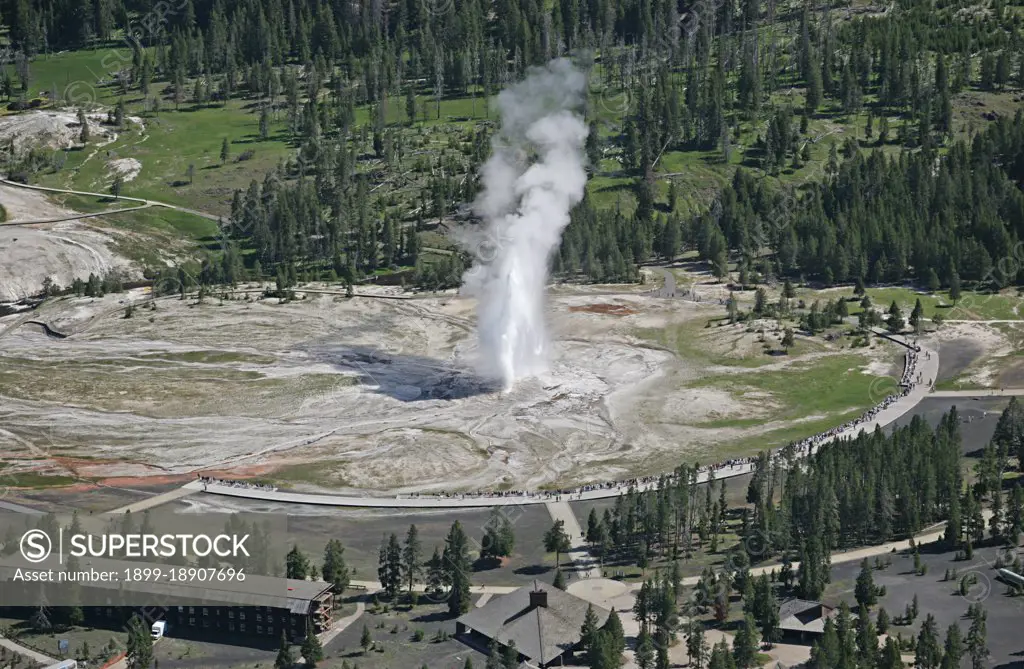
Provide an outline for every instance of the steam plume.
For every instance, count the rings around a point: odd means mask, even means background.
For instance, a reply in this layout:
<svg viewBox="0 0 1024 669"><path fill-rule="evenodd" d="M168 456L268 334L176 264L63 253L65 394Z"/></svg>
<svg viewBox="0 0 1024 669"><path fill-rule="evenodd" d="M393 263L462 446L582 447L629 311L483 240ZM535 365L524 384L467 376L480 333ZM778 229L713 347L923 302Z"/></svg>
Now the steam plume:
<svg viewBox="0 0 1024 669"><path fill-rule="evenodd" d="M479 371L485 376L500 379L507 391L517 380L546 370L549 343L544 318L545 289L551 256L557 248L563 229L568 225L570 209L583 198L586 181L584 145L588 130L582 118L576 113L586 94L586 78L566 59L555 59L543 67L531 68L526 79L499 93L497 104L501 117L501 131L492 139L492 154L480 170L483 189L473 208L484 221L482 229L463 237L462 242L475 257L474 266L463 276L463 291L478 298Z"/></svg>

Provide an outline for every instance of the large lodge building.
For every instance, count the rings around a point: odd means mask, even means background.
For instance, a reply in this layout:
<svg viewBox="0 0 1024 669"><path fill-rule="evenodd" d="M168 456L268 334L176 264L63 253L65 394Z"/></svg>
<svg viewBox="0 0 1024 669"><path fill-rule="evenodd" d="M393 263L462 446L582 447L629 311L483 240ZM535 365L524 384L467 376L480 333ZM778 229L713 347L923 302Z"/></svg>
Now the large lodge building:
<svg viewBox="0 0 1024 669"><path fill-rule="evenodd" d="M30 564L18 554L0 559L0 614L28 620L42 602L49 602L49 609L69 604L69 589L78 588L73 598L78 601L88 624L105 628L120 628L137 612L149 623L158 620L167 620L168 635L176 637L214 638L221 642L232 640L242 645L277 645L283 632L290 641L299 642L311 627L317 634L331 628L335 604L335 596L330 583L246 574L244 580L237 579L172 582L165 576L173 568L167 565L94 558L81 562L80 569L119 574L120 580L46 584L13 580L19 569L64 571L54 557L41 564ZM160 569L164 576L161 580L135 580L125 584L123 577L125 570Z"/></svg>

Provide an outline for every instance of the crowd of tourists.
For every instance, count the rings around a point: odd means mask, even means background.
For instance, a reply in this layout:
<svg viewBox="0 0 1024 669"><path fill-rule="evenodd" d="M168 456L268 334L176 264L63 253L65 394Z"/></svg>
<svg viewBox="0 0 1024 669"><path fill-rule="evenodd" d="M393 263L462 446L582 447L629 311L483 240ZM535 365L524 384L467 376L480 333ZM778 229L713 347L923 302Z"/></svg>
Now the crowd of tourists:
<svg viewBox="0 0 1024 669"><path fill-rule="evenodd" d="M204 489L209 485L217 485L235 488L251 489L265 491L276 491L278 487L270 485L239 480L220 479L213 477L200 475L197 479L204 485Z"/></svg>

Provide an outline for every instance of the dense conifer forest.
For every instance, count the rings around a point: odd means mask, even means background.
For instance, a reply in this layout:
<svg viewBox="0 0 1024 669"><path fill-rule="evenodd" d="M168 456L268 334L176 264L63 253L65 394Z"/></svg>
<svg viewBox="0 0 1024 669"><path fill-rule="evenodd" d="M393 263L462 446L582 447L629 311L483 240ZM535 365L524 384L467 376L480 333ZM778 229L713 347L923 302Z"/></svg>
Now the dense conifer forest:
<svg viewBox="0 0 1024 669"><path fill-rule="evenodd" d="M1018 101L1024 80L1020 6L1003 2L901 0L886 6L765 1L669 2L662 0L497 0L401 0L394 2L233 1L6 0L0 7L10 46L3 91L14 100L30 89L34 61L59 50L132 46L133 58L115 77L122 94L148 113L189 103L203 106L245 99L263 137L271 120L286 119L293 155L233 195L224 248L228 257L210 265L203 278L215 282L278 274L280 282L328 274L353 281L381 270L416 267L419 284L433 288L455 285L468 259L455 250L422 258L424 230L447 231L479 190L475 172L487 154L494 118L453 126L446 148L427 147L422 125L440 114L442 99L472 98L473 110L532 66L559 56L571 56L591 77L591 96L582 109L592 130L587 148L595 183L577 209L554 262L556 273L569 280L635 281L638 264L694 250L721 276L740 270L747 285L785 276L816 281L882 283L916 280L928 285L998 288L1017 283L1020 266L1016 247L1024 232L1024 123L1019 114L964 120L955 112L975 95L1004 95ZM694 206L682 207L679 175L690 163L721 175L720 187L693 196ZM412 172L421 177L402 188L392 187Z"/></svg>

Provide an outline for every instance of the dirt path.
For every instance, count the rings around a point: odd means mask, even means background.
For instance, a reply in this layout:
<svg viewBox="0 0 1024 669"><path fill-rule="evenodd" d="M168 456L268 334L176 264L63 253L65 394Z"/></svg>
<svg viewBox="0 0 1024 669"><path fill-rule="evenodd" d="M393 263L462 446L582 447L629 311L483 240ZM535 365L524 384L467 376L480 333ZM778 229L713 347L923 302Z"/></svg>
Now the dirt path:
<svg viewBox="0 0 1024 669"><path fill-rule="evenodd" d="M158 206L184 212L214 221L221 221L222 217L207 213L168 203L121 195L120 200L135 202L148 206ZM109 193L102 193L45 187L18 183L5 179L0 179L0 183L13 187L38 191L63 194L70 194L104 198L110 197Z"/></svg>
<svg viewBox="0 0 1024 669"><path fill-rule="evenodd" d="M50 224L81 220L106 216L144 209L151 207L149 203L137 206L90 213L81 213L58 218L31 220L7 221L0 224L0 226L24 226Z"/></svg>

